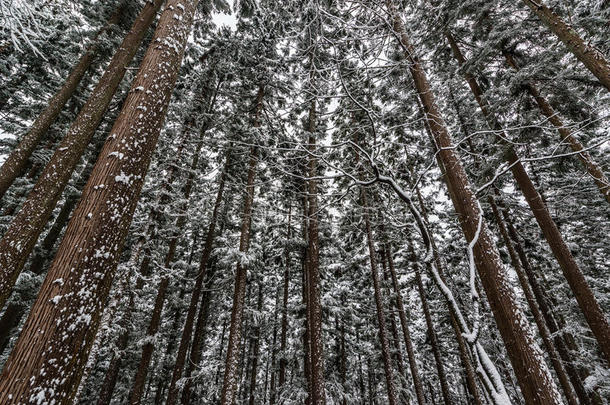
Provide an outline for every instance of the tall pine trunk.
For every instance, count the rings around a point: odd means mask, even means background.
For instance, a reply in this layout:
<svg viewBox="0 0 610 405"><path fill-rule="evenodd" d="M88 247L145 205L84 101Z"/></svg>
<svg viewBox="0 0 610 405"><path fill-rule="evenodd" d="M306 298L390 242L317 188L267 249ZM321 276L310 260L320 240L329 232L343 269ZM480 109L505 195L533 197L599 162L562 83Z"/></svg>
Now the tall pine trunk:
<svg viewBox="0 0 610 405"><path fill-rule="evenodd" d="M375 252L374 242L368 210L367 194L365 189L361 186L361 200L366 231L370 265L371 269L371 275L373 283L375 305L376 309L379 337L382 353L382 357L387 389L388 401L389 405L395 405L398 403L393 380L393 369L391 359L390 351L383 305L383 298L381 294L380 283Z"/></svg>
<svg viewBox="0 0 610 405"><path fill-rule="evenodd" d="M21 139L16 147L8 156L0 168L0 200L17 177L21 175L27 166L28 160L42 139L56 119L67 102L72 96L94 59L99 45L98 38L106 31L118 22L125 8L125 3L121 0L118 8L111 16L105 26L99 30L66 79L63 85L52 97L45 108L36 119L29 130Z"/></svg>
<svg viewBox="0 0 610 405"><path fill-rule="evenodd" d="M549 331L534 296L531 288L508 233L506 226L500 214L494 198L490 195L488 199L496 222L505 245L509 253L511 261L516 272L527 302L543 341L544 346L557 376L567 401L571 405L577 405L579 402L576 398L574 391L570 382L563 364L553 342ZM588 402L588 396L580 400L584 399L585 403Z"/></svg>
<svg viewBox="0 0 610 405"><path fill-rule="evenodd" d="M43 171L20 211L16 214L5 234L0 241L0 307L2 307L36 242L82 155L89 143L116 91L147 30L157 14L163 0L146 3L133 25L113 57L105 72ZM116 140L117 136L114 127L109 138ZM138 87L132 87L132 92L139 92ZM116 160L121 160L122 154L116 156ZM153 91L149 95L145 95L152 98ZM109 152L118 154L118 150Z"/></svg>
<svg viewBox="0 0 610 405"><path fill-rule="evenodd" d="M176 358L173 369L167 400L167 405L173 405L177 399L178 391L176 387L177 381L181 378L186 358L187 351L191 341L197 308L201 295L204 282L206 278L206 272L213 246L214 239L216 235L215 230L217 222L218 214L223 198L227 171L230 164L230 156L231 152L229 148L226 156L223 170L220 176L218 189L209 225L207 231L204 247L189 304ZM202 331L198 331L200 335Z"/></svg>
<svg viewBox="0 0 610 405"><path fill-rule="evenodd" d="M310 103L307 128L308 136L308 143L307 148L310 153L308 154L307 173L308 177L307 184L307 237L308 246L307 251L307 309L310 366L311 370L310 405L322 405L326 403L324 376L324 363L322 333L322 311L320 297L319 239L318 218L318 194L316 178L317 174L317 159L315 158L317 121L316 106L316 101L314 98Z"/></svg>
<svg viewBox="0 0 610 405"><path fill-rule="evenodd" d="M452 403L443 362L443 358L441 354L437 335L434 326L430 309L421 275L421 270L416 260L415 253L412 244L410 245L411 255L415 268L416 281L428 332L428 336L435 361L444 404L449 405Z"/></svg>
<svg viewBox="0 0 610 405"><path fill-rule="evenodd" d="M529 93L535 101L542 113L555 128L560 136L560 142L568 142L569 145L573 152L577 152L576 156L592 178L604 198L610 203L610 181L598 164L584 148L583 146L570 129L564 125L559 115L553 108L549 102L543 97L536 86L531 82L527 82L525 86ZM520 70L512 54L504 52L507 63L516 70Z"/></svg>
<svg viewBox="0 0 610 405"><path fill-rule="evenodd" d="M454 149L451 138L442 118L424 70L409 40L399 15L392 1L385 0L391 16L394 34L396 34L409 62L409 69L413 77L414 83L424 108L426 119L439 149L438 156L444 167L451 167L445 173L445 178L465 236L470 243L474 242L473 255L484 288L492 309L499 330L502 336L526 402L532 404L546 404L561 403L561 398L546 364L541 360L542 352L536 343L526 318L511 287L492 237L483 219L479 203L468 180L460 159Z"/></svg>
<svg viewBox="0 0 610 405"><path fill-rule="evenodd" d="M288 306L290 277L290 244L292 230L291 225L291 221L292 203L289 207L286 239L285 258L285 265L283 279L282 317L280 339L280 351L281 355L279 363L278 388L281 389L285 383L287 362L286 355L288 327Z"/></svg>
<svg viewBox="0 0 610 405"><path fill-rule="evenodd" d="M555 13L544 4L542 0L522 0L532 11L567 47L599 80L610 92L610 63L601 52L581 38L574 28L567 24Z"/></svg>
<svg viewBox="0 0 610 405"><path fill-rule="evenodd" d="M92 344L96 334L103 308L111 286L119 257L166 113L179 71L185 47L194 17L197 0L169 0L166 8L162 14L152 42L145 55L128 97L95 166L50 269L15 348L9 357L0 378L0 403L28 402L33 396L47 402L69 403L76 392ZM148 3L146 7L157 7Z"/></svg>
<svg viewBox="0 0 610 405"><path fill-rule="evenodd" d="M162 279L159 286L151 319L147 332L148 342L142 347L142 353L136 374L134 384L130 393L130 404L138 404L140 403L149 368L152 355L155 349L153 339L158 331L160 325L161 317L170 281L170 276L166 275ZM186 223L187 217L188 203L195 180L195 174L198 164L205 132L205 128L201 128L200 134L190 167L188 179L184 187L182 198L184 202L181 208L182 214L175 221L175 230L168 243L168 250L165 257L164 264L164 268L169 268L173 262L180 236Z"/></svg>
<svg viewBox="0 0 610 405"><path fill-rule="evenodd" d="M384 256L387 258L389 270L392 282L393 291L395 296L395 303L398 310L399 318L407 352L408 360L416 396L419 405L423 405L426 404L423 389L423 385L417 365L414 349L409 329L408 320L406 316L406 312L395 268L391 250L387 244L384 248Z"/></svg>
<svg viewBox="0 0 610 405"><path fill-rule="evenodd" d="M513 176L530 208L550 248L563 271L565 277L597 341L608 362L610 362L610 326L597 300L589 286L578 264L572 255L547 207L513 148L510 145L504 155ZM485 99L482 91L475 77L466 73L465 78L478 104L490 127L502 133L501 140L508 139L500 123ZM461 65L465 59L452 36L446 31L445 35L449 41L455 57Z"/></svg>
<svg viewBox="0 0 610 405"><path fill-rule="evenodd" d="M233 302L224 376L220 404L225 405L233 405L236 399L236 390L239 371L238 372L239 351L241 343L242 323L247 274L247 267L238 261L236 268ZM249 248L255 187L254 183L257 169L257 150L254 145L250 151L248 166L246 192L244 203L239 250L246 254ZM262 109L264 90L262 84L259 88L255 103L254 127L260 127L260 114Z"/></svg>

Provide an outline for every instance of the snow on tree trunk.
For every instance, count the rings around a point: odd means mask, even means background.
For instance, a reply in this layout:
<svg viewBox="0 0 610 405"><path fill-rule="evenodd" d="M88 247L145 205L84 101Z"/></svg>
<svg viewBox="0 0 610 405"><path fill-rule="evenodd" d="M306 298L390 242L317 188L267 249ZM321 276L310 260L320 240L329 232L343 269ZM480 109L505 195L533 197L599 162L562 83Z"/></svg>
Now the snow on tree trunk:
<svg viewBox="0 0 610 405"><path fill-rule="evenodd" d="M89 142L94 134L124 75L127 67L135 54L148 28L154 19L164 0L156 0L152 3L147 2L110 62L105 72L43 171L19 212L13 219L7 231L0 241L0 308L9 296L13 286L37 240ZM116 152L116 159L128 158L128 154ZM111 132L110 139L116 139L116 132ZM139 111L144 116L145 111Z"/></svg>
<svg viewBox="0 0 610 405"><path fill-rule="evenodd" d="M194 17L197 1L169 0L162 14L152 42L145 55L129 95L95 166L50 269L14 350L8 359L0 379L0 403L31 402L68 403L75 394L95 336L121 251L150 161L156 145L179 71L186 43ZM159 4L146 4L154 9Z"/></svg>
<svg viewBox="0 0 610 405"><path fill-rule="evenodd" d="M476 196L472 190L461 162L454 149L451 138L442 119L425 73L408 38L399 15L392 1L386 0L386 4L391 15L394 33L398 36L400 44L404 49L418 94L424 107L428 124L439 148L438 157L450 170L445 171L445 178L452 192L452 199L466 238L473 246L473 254L479 274L498 327L504 341L522 392L527 403L542 404L561 403L561 396L543 359L542 353L535 341L532 331L511 287L492 237L483 219Z"/></svg>

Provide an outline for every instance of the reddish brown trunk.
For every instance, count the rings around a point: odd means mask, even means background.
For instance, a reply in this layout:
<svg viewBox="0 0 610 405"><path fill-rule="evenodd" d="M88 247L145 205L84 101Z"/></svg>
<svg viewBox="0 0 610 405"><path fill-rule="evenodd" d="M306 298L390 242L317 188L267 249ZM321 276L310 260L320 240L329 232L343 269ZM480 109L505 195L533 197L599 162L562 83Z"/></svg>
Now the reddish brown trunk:
<svg viewBox="0 0 610 405"><path fill-rule="evenodd" d="M416 268L415 271L418 290L427 327L428 332L428 336L434 357L441 388L441 392L445 405L448 405L452 403L450 395L445 371L437 337L425 291L421 276L421 271L417 262L412 245L410 245L411 255L412 260Z"/></svg>
<svg viewBox="0 0 610 405"><path fill-rule="evenodd" d="M237 368L239 359L239 353L241 342L241 326L243 314L246 285L247 271L245 266L238 262L236 267L235 284L233 299L233 303L225 368L221 398L221 405L233 405L236 399L236 388L238 376L238 372ZM247 182L242 221L239 251L245 253L248 251L250 238L252 214L255 187L254 182L256 174L257 158L257 152L255 147L252 147L250 153ZM260 123L259 119L263 101L264 91L263 86L260 86L256 99L255 108L254 127L259 127Z"/></svg>
<svg viewBox="0 0 610 405"><path fill-rule="evenodd" d="M36 242L82 155L92 137L125 73L126 69L136 52L148 28L154 19L163 1L157 0L153 2L147 2L115 54L99 82L46 166L21 209L13 219L8 229L0 242L0 307L2 307ZM110 137L116 137L116 132L112 131ZM116 149L108 153L117 154ZM115 159L120 160L118 155Z"/></svg>
<svg viewBox="0 0 610 405"><path fill-rule="evenodd" d="M119 257L163 122L179 70L184 50L193 20L197 1L169 0L167 7L161 16L152 43L145 55L129 95L94 168L53 262L15 348L7 361L0 379L0 403L27 402L33 396L47 402L68 403L75 394L100 321L100 316L110 288ZM157 4L144 6L154 14Z"/></svg>
<svg viewBox="0 0 610 405"><path fill-rule="evenodd" d="M610 64L603 54L593 46L585 42L571 26L567 24L555 13L550 9L540 0L522 0L532 11L567 47L599 80L610 92Z"/></svg>
<svg viewBox="0 0 610 405"><path fill-rule="evenodd" d="M398 404L393 381L393 372L391 360L383 304L383 298L381 295L379 278L372 231L368 211L367 196L365 188L361 188L361 198L363 209L363 213L367 237L367 241L374 293L379 333L380 344L382 352L382 357L386 382L388 401L390 405Z"/></svg>
<svg viewBox="0 0 610 405"><path fill-rule="evenodd" d="M507 249L528 304L537 326L545 347L569 405L577 405L579 402L576 398L565 369L553 342L549 331L537 304L524 271L520 264L519 259L508 234L505 224L501 217L495 202L494 198L490 195L488 199L501 235Z"/></svg>
<svg viewBox="0 0 610 405"><path fill-rule="evenodd" d="M482 405L483 403L476 385L476 378L474 368L468 352L467 346L456 318L456 314L451 310L451 306L449 306L449 310L451 319L451 323L458 345L458 349L461 361L465 371L467 387L471 395L473 400L476 405ZM434 262L436 266L440 276L444 281L445 277L445 272L443 262L439 256L438 249L433 238L432 237L431 242L433 249ZM415 184L415 189L420 209L426 223L429 223L427 212L418 186Z"/></svg>
<svg viewBox="0 0 610 405"><path fill-rule="evenodd" d="M308 163L307 200L308 235L307 266L307 314L309 330L309 352L311 371L311 380L310 405L322 405L326 403L324 376L324 364L322 334L322 311L320 299L319 240L317 183L314 179L317 175L317 159L315 159L316 139L316 103L314 99L310 105L307 130L309 134L308 145L309 154Z"/></svg>
<svg viewBox="0 0 610 405"><path fill-rule="evenodd" d="M410 334L409 327L401 291L400 289L391 251L387 244L384 248L384 254L388 261L388 266L390 273L394 293L396 297L395 302L398 312L409 363L410 370L417 399L419 405L425 405L425 399L423 391L423 387L416 360L413 345Z"/></svg>
<svg viewBox="0 0 610 405"><path fill-rule="evenodd" d="M280 388L284 385L286 377L286 368L287 364L286 355L287 342L288 322L288 303L289 293L290 271L290 248L288 244L291 238L291 216L292 204L290 204L288 213L287 234L287 245L285 249L285 264L283 286L282 313L280 345L281 358L280 358L278 382L278 387Z"/></svg>
<svg viewBox="0 0 610 405"><path fill-rule="evenodd" d="M49 101L47 106L36 119L29 130L21 139L18 145L8 156L0 168L0 200L16 178L22 174L27 166L28 160L43 137L56 119L67 102L74 93L80 82L94 60L99 45L98 38L113 25L116 24L124 11L125 3L121 2L120 6L111 16L105 26L100 29L66 79L62 86Z"/></svg>
<svg viewBox="0 0 610 405"><path fill-rule="evenodd" d="M163 308L170 280L169 276L165 276L161 281L157 294L151 320L147 331L148 341L143 347L142 354L130 396L129 402L134 405L140 403L150 364L151 359L155 348L152 339L158 331L161 319L161 315ZM198 142L190 167L189 176L183 191L183 198L184 202L181 208L183 214L178 217L175 224L176 230L170 239L164 262L164 268L169 268L173 262L176 251L179 238L186 223L187 215L188 203L195 179L195 174L198 164L205 130L203 127Z"/></svg>
<svg viewBox="0 0 610 405"><path fill-rule="evenodd" d="M610 181L601 168L592 158L588 152L583 151L584 147L575 136L569 128L565 126L560 117L550 104L541 94L538 89L532 82L527 82L526 88L531 96L533 97L542 113L556 129L560 137L560 143L568 142L573 152L579 152L576 156L593 179L603 197L610 203ZM507 63L517 71L519 67L511 54L507 52L504 53Z"/></svg>
<svg viewBox="0 0 610 405"><path fill-rule="evenodd" d="M438 155L444 166L452 169L445 171L445 178L452 192L452 199L467 241L472 241L476 237L473 253L476 265L499 330L504 341L522 392L526 401L531 404L545 404L561 403L561 398L548 369L541 359L541 352L534 339L532 332L510 285L506 272L501 263L496 246L482 216L478 201L472 189L437 106L425 73L406 34L401 20L391 0L385 0L393 21L393 29L405 51L416 89L423 105L426 118L439 150ZM477 231L481 221L481 231Z"/></svg>
<svg viewBox="0 0 610 405"><path fill-rule="evenodd" d="M551 216L546 205L539 194L525 169L512 147L509 147L505 157L510 166L511 172L530 208L555 257L560 265L566 278L589 325L607 361L610 362L610 326L595 297ZM503 131L499 122L490 109L476 80L472 75L465 75L466 79L480 108L492 129ZM465 59L450 34L446 31L446 35L451 45L454 55L460 64L464 63ZM512 62L512 57L505 52L508 62ZM501 138L503 140L508 139L504 133Z"/></svg>
<svg viewBox="0 0 610 405"><path fill-rule="evenodd" d="M231 152L229 148L226 155L224 167L219 180L219 186L210 221L208 228L198 272L195 281L184 326L181 337L168 393L167 404L171 405L175 403L178 393L176 386L177 381L181 378L185 363L187 350L191 340L195 318L203 287L203 283L206 278L206 272L213 246L218 215L218 211L222 202L227 171L230 164L230 156ZM202 331L198 331L197 335L201 335Z"/></svg>
<svg viewBox="0 0 610 405"><path fill-rule="evenodd" d="M309 266L308 253L308 245L304 245L301 251L302 299L302 304L303 310L299 312L299 318L303 318L303 331L302 335L303 353L303 374L308 393L311 392L311 371L310 348L310 337L309 332L310 328L309 321L310 319L307 312L309 296L308 289L309 291L308 272L307 267ZM302 201L303 211L302 234L303 241L307 242L308 238L308 220L309 222L308 211L307 183L303 182L303 196ZM308 395L305 399L305 405L310 405L311 397Z"/></svg>
<svg viewBox="0 0 610 405"><path fill-rule="evenodd" d="M555 345L563 361L572 384L582 404L591 404L589 396L583 384L582 380L591 373L584 368L578 370L570 352L580 350L576 345L570 346L567 341L573 342L572 335L562 335L561 331L562 327L557 324L552 310L547 302L543 287L540 285L527 256L522 246L518 235L508 211L503 205L501 201L498 201L498 205L502 208L502 215L506 225L510 238L519 257L520 263L526 275L537 303L549 330L553 336Z"/></svg>
<svg viewBox="0 0 610 405"><path fill-rule="evenodd" d="M260 350L260 346L261 332L260 324L257 323L254 328L253 338L253 342L251 343L253 347L251 357L252 364L251 367L250 391L249 402L248 400L249 405L255 405L256 393L257 389L256 385L258 368L258 359ZM257 303L257 310L259 314L262 310L263 299L263 295L262 284L259 284L258 298Z"/></svg>

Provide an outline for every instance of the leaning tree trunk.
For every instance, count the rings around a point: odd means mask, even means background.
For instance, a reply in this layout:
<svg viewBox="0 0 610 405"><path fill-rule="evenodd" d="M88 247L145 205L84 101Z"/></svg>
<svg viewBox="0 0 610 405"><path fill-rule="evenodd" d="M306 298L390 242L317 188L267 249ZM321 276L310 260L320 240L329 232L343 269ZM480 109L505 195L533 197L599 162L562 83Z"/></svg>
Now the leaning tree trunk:
<svg viewBox="0 0 610 405"><path fill-rule="evenodd" d="M142 353L134 381L134 384L130 393L129 402L134 405L140 403L150 364L155 347L153 342L153 338L156 334L160 325L161 317L170 281L169 275L163 277L160 283L155 301L151 319L147 331L148 340L142 349ZM177 218L174 226L175 230L168 244L168 250L165 257L164 264L164 268L169 268L173 261L176 252L179 239L183 229L186 224L189 198L195 182L195 174L197 169L205 132L205 128L202 128L190 167L188 179L184 187L182 198L184 202L181 208L182 214Z"/></svg>
<svg viewBox="0 0 610 405"><path fill-rule="evenodd" d="M227 172L230 162L230 156L231 152L229 148L226 156L223 170L220 176L217 194L208 228L203 251L197 275L191 296L175 362L168 392L167 405L173 405L177 399L178 391L176 385L177 381L181 378L186 358L187 351L190 343L198 305L203 287L203 283L206 278L206 271L211 254L214 240L219 208L222 203ZM201 311L205 310L202 307Z"/></svg>
<svg viewBox="0 0 610 405"><path fill-rule="evenodd" d="M399 318L403 334L410 369L417 400L419 405L425 405L425 400L422 381L418 369L412 341L410 334L409 327L403 300L390 248L387 244L384 248L384 255L387 259L392 283L393 291L395 296L396 306L398 310Z"/></svg>
<svg viewBox="0 0 610 405"><path fill-rule="evenodd" d="M610 63L601 52L594 47L584 41L578 34L574 28L567 24L555 13L542 2L544 0L522 0L532 11L568 48L599 80L610 92Z"/></svg>
<svg viewBox="0 0 610 405"><path fill-rule="evenodd" d="M557 322L554 314L548 303L544 291L544 287L540 284L528 259L508 211L500 199L497 203L502 212L502 216L507 228L508 234L519 257L521 266L524 270L540 310L545 320L547 326L550 332L553 336L555 345L563 361L572 384L582 404L588 405L593 398L586 390L583 383L583 379L590 375L590 371L583 366L577 367L570 350L575 352L579 350L576 346L569 347L561 332L562 327Z"/></svg>
<svg viewBox="0 0 610 405"><path fill-rule="evenodd" d="M178 74L198 0L169 0L167 7L161 16L153 40L145 55L128 97L95 166L50 269L15 348L9 357L0 378L0 402L9 404L29 401L34 396L44 402L69 403L76 392L89 352L97 331L104 304L108 295L124 241L129 228L146 173L159 136Z"/></svg>
<svg viewBox="0 0 610 405"><path fill-rule="evenodd" d="M512 174L531 210L550 248L563 271L565 277L582 311L608 362L610 362L610 326L598 302L588 284L579 266L573 257L549 211L513 148L510 145L504 155ZM507 138L500 123L485 99L482 91L475 77L466 73L465 78L482 112L491 128L498 131L502 134L500 138L504 144ZM451 35L446 30L445 34L450 43L455 57L461 65L465 59Z"/></svg>
<svg viewBox="0 0 610 405"><path fill-rule="evenodd" d="M136 256L129 260L135 265L139 258L141 249L145 242L149 244L157 238L158 226L162 214L159 208L169 203L171 186L174 182L178 174L178 157L181 157L185 146L188 140L188 131L183 131L174 158L169 166L168 173L161 186L150 214L150 218L144 235L139 238L136 244ZM144 284L145 278L149 276L151 255L150 247L146 246L143 250L143 259L140 265L139 275L134 287L128 290L129 298L129 302L123 318L119 321L121 332L117 340L116 347L116 352L121 353L127 348L130 337L130 332L127 326L129 325L132 313L135 308L134 296L143 288ZM113 393L122 364L122 357L119 355L114 355L106 371L105 376L98 395L97 405L108 405L112 398ZM185 127L189 127L188 123Z"/></svg>
<svg viewBox="0 0 610 405"><path fill-rule="evenodd" d="M452 404L448 385L443 363L443 358L440 352L440 347L432 319L431 313L421 275L421 270L416 260L415 253L412 245L410 243L411 257L415 267L416 281L424 315L428 331L428 336L435 360L438 375L441 388L441 392L443 399L445 405L449 405Z"/></svg>
<svg viewBox="0 0 610 405"><path fill-rule="evenodd" d="M15 216L0 243L0 307L2 307L12 289L17 278L65 187L112 99L124 75L127 66L133 58L148 28L153 21L164 0L154 0L154 2L147 2L115 54L105 72L43 171L20 211ZM117 161L128 154L119 154L118 149L109 152ZM118 139L114 127L109 138ZM132 93L143 92L139 87L132 87ZM154 93L148 90L147 98L152 98ZM141 109L145 107L141 105L134 108Z"/></svg>
<svg viewBox="0 0 610 405"><path fill-rule="evenodd" d="M210 266L211 243L210 249L203 252L201 260L205 262L200 262L200 266L204 263L206 267L204 268L200 267L199 272L206 275L202 284L207 287L203 292L199 306L199 310L193 332L193 339L190 346L190 350L186 372L186 382L183 388L181 399L181 404L186 405L190 405L191 386L194 381L194 372L199 366L202 354L208 316L209 305L211 298L211 290L216 266ZM222 350L224 346L224 342L226 323L224 321L219 351L219 358L216 376L214 385L218 385L219 378L222 360ZM226 219L228 209L231 204L225 203L220 222L221 226L217 234L222 234ZM230 201L230 197L225 200ZM225 171L229 169L227 166Z"/></svg>
<svg viewBox="0 0 610 405"><path fill-rule="evenodd" d="M241 343L241 326L243 315L247 273L247 268L239 261L236 267L235 283L229 336L221 398L221 405L233 405L236 399L236 389L238 374L239 351ZM245 199L244 204L239 250L245 254L249 248L255 187L254 182L257 169L257 147L252 147L250 151ZM264 92L264 87L260 85L256 99L255 106L254 128L260 127L260 115L262 108Z"/></svg>
<svg viewBox="0 0 610 405"><path fill-rule="evenodd" d="M67 196L63 205L56 217L53 224L40 245L40 250L34 255L29 269L32 274L39 275L43 273L46 268L46 264L52 259L52 251L64 228L80 196L80 192L76 191L71 193ZM30 306L29 302L34 300L35 296L26 297L22 295L21 300L27 302L14 302L12 298L8 303L4 312L0 318L0 355L4 351L9 341L9 338L15 328L17 328ZM78 191L84 186L93 168L95 161L102 146L101 142L96 146L96 150L92 155L76 181L75 187Z"/></svg>
<svg viewBox="0 0 610 405"><path fill-rule="evenodd" d="M579 404L563 364L553 342L549 331L540 310L538 306L531 288L513 245L508 234L506 226L500 214L494 198L490 195L488 199L496 222L505 245L509 253L510 258L519 280L527 302L537 326L552 365L558 378L568 404L573 405ZM588 396L580 400L584 399L584 403L588 402Z"/></svg>
<svg viewBox="0 0 610 405"><path fill-rule="evenodd" d="M125 7L125 2L121 1L120 5L109 19L105 26L101 28L70 73L62 86L49 101L46 107L36 119L29 130L21 139L16 147L8 156L0 168L0 200L17 177L23 173L27 165L28 160L43 137L54 122L67 102L74 93L80 82L94 60L99 44L98 38L106 31L118 22Z"/></svg>
<svg viewBox="0 0 610 405"><path fill-rule="evenodd" d="M468 180L460 159L456 153L451 138L439 111L426 75L413 47L410 43L399 15L392 1L385 0L393 22L393 30L405 52L417 91L423 105L426 118L439 149L438 155L444 166L452 169L445 171L445 179L450 189L454 206L458 214L465 237L473 247L473 257L489 302L526 401L531 404L549 404L561 402L561 397L546 365L542 360L542 353L535 341L530 327L510 284L490 232L482 217L482 212L477 199Z"/></svg>
<svg viewBox="0 0 610 405"><path fill-rule="evenodd" d="M531 96L533 97L542 113L556 129L560 137L560 142L568 142L572 151L577 153L577 157L594 181L600 192L609 204L610 202L610 181L605 174L602 169L586 150L584 152L584 147L569 128L565 126L557 112L553 108L549 102L543 97L536 86L531 82L527 82L525 86ZM519 71L519 67L511 54L507 52L503 52L508 65Z"/></svg>

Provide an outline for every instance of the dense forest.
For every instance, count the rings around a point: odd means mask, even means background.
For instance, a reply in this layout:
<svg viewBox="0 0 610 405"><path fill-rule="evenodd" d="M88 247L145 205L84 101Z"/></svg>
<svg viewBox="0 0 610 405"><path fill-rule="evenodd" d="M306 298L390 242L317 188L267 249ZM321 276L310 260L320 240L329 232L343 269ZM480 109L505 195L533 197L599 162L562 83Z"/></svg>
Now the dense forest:
<svg viewBox="0 0 610 405"><path fill-rule="evenodd" d="M610 6L608 0L235 0L0 0L0 405L13 404L262 404L602 405L610 402Z"/></svg>

